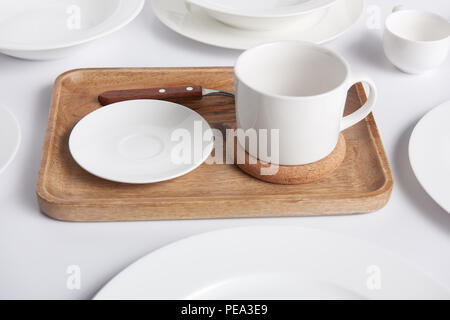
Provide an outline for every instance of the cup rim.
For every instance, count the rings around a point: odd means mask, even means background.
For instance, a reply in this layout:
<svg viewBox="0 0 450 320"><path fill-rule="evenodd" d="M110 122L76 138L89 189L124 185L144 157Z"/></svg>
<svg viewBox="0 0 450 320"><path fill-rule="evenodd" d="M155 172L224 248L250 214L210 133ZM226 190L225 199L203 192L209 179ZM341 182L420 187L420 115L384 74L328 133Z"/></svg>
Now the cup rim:
<svg viewBox="0 0 450 320"><path fill-rule="evenodd" d="M275 98L290 99L296 100L301 99L307 99L314 98L327 95L332 93L341 88L344 84L348 82L350 72L350 68L348 63L341 55L334 51L312 42L307 41L289 40L283 41L278 41L266 43L259 45L253 47L243 52L238 58L234 66L234 73L236 78L243 83L248 87L259 94ZM248 84L243 78L241 74L240 69L241 62L247 55L251 54L258 49L266 47L284 45L288 44L295 44L308 47L311 47L323 52L330 54L336 58L344 65L345 69L345 76L343 80L336 86L331 89L321 93L312 95L300 95L296 96L290 95L285 95L267 92L259 89L254 86Z"/></svg>
<svg viewBox="0 0 450 320"><path fill-rule="evenodd" d="M450 37L450 34L444 37L434 40L417 40L408 38L401 35L396 32L393 31L388 25L389 21L395 18L397 15L406 13L407 12L414 12L419 14L424 15L432 16L444 22L449 23L445 18L438 14L433 12L426 11L415 9L403 9L396 11L389 14L385 21L384 26L385 24L385 29L400 39L414 43L419 43L423 44L428 43L435 43L442 42Z"/></svg>

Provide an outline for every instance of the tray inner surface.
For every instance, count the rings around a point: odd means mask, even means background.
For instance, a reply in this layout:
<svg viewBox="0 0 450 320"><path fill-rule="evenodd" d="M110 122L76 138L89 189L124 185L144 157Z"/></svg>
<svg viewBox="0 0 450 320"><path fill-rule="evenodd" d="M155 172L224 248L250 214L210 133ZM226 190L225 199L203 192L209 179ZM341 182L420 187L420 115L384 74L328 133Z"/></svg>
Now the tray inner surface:
<svg viewBox="0 0 450 320"><path fill-rule="evenodd" d="M301 185L278 185L260 181L247 175L234 165L224 164L202 165L193 172L170 181L143 185L133 185L110 182L91 175L78 166L72 158L68 148L68 138L73 127L82 117L101 106L97 101L98 94L108 90L192 84L200 85L204 87L233 91L233 72L231 67L212 67L208 68L87 69L70 71L60 76L56 82L53 98L38 185L38 196L48 202L67 205L90 206L110 206L117 204L123 207L141 204L158 205L166 202L213 201L223 199L260 200L281 199L312 200L371 198L387 192L387 199L392 187L392 177L390 171L372 114L356 125L344 131L347 147L346 158L338 169L331 175L317 182ZM223 130L235 127L234 99L229 97L211 96L195 101L182 102L203 116L213 128ZM360 83L349 90L345 113L351 112L359 107L365 98L364 89ZM369 205L354 208L355 212L372 211Z"/></svg>

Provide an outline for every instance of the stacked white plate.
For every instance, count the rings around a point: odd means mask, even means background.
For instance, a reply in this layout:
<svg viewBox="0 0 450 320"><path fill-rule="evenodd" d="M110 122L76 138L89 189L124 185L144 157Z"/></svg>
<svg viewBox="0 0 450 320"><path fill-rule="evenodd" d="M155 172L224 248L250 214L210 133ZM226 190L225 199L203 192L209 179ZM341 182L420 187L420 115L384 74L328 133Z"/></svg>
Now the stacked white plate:
<svg viewBox="0 0 450 320"><path fill-rule="evenodd" d="M75 50L87 43L111 33L126 25L136 17L143 7L144 0L42 0L1 0L0 5L0 52L12 56L25 59L42 60L61 58L70 54Z"/></svg>
<svg viewBox="0 0 450 320"><path fill-rule="evenodd" d="M152 6L155 14L161 22L176 32L194 40L221 47L236 49L247 49L263 43L284 40L300 40L321 43L333 39L341 34L357 21L363 10L363 0L270 0L266 1L252 0L152 0Z"/></svg>

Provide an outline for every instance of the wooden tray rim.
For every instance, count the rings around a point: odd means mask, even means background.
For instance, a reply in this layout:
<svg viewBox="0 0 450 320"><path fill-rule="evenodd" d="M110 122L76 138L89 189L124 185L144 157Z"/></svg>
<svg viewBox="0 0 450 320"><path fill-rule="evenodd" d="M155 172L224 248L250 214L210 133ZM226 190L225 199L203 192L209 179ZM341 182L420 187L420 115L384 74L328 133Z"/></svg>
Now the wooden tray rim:
<svg viewBox="0 0 450 320"><path fill-rule="evenodd" d="M323 195L306 194L278 195L265 195L263 200L259 197L246 195L224 196L194 197L182 196L182 198L176 197L160 197L149 200L136 198L104 199L88 199L80 204L77 200L73 200L61 198L54 195L46 189L46 175L49 164L50 147L55 135L55 130L58 111L58 102L61 95L61 90L64 80L76 73L105 71L138 72L142 72L147 70L176 72L181 71L194 70L213 71L230 71L234 67L226 66L204 66L200 67L136 67L94 68L78 68L66 71L58 76L55 81L51 102L48 119L44 143L42 149L42 155L38 177L36 191L39 201L43 201L50 205L77 207L90 207L94 205L107 208L120 206L127 207L135 207L142 206L157 207L175 203L178 204L189 203L193 201L207 203L213 201L218 201L223 202L240 200L244 199L254 201L267 201L267 199L303 201L320 199ZM376 190L362 194L327 193L327 201L340 200L345 197L345 199L369 199L376 198L392 191L393 187L393 177L377 126L372 113L371 113L363 120L366 122L374 142L377 155L380 160L384 176L384 183ZM359 82L356 86L358 98L365 97L364 87ZM124 206L122 202L127 199L132 199L134 203L129 203Z"/></svg>

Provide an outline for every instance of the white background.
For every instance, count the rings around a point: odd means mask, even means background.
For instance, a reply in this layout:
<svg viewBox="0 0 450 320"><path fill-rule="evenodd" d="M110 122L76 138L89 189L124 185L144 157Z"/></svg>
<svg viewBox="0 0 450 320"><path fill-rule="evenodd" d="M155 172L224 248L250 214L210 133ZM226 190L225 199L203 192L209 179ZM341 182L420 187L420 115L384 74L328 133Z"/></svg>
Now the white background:
<svg viewBox="0 0 450 320"><path fill-rule="evenodd" d="M103 39L96 41L74 56L59 61L37 62L20 60L0 55L0 104L8 107L17 117L22 127L23 141L16 159L0 177L0 298L42 298L81 299L90 298L112 277L123 268L146 253L174 241L193 234L226 227L260 224L280 225L285 224L331 230L369 241L407 259L450 288L450 215L443 211L422 189L412 173L407 156L408 140L414 125L427 111L450 98L450 58L439 70L420 76L411 76L397 71L384 57L380 41L381 30L369 30L366 26L368 15L367 11L343 36L325 45L341 53L350 63L353 70L368 73L379 89L379 98L374 113L394 175L395 184L390 202L379 212L350 216L290 218L101 223L72 223L55 221L40 213L35 196L35 189L54 78L66 70L83 67L136 67L233 65L240 51L218 48L192 41L169 30L156 19L148 2L139 17L125 28ZM438 12L446 18L450 18L450 2L446 0L420 1L404 1L408 6ZM66 267L73 264L81 266L81 290L66 289ZM373 4L380 5L382 22L396 1L366 2L366 6ZM174 263L183 264L174 257Z"/></svg>

